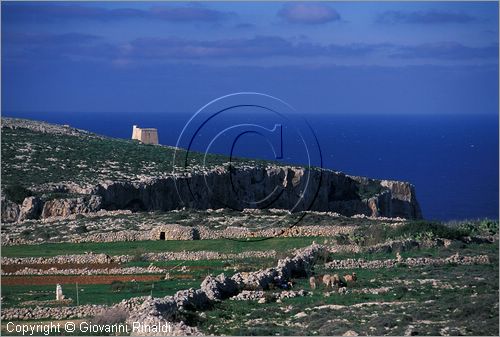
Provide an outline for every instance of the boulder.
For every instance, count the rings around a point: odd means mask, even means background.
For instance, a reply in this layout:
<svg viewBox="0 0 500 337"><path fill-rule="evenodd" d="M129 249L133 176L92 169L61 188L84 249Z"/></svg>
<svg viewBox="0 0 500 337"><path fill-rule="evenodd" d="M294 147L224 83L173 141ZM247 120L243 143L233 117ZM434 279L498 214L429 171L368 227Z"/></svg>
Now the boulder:
<svg viewBox="0 0 500 337"><path fill-rule="evenodd" d="M206 295L209 299L214 301L221 300L228 298L237 294L238 292L238 286L236 282L232 279L227 277L223 274L221 274L216 277L210 276L212 275L207 276L201 284L201 289Z"/></svg>
<svg viewBox="0 0 500 337"><path fill-rule="evenodd" d="M189 288L191 289L178 291L174 296L174 300L176 301L177 305L180 310L200 310L208 308L210 305L210 301L206 293L200 289L196 290Z"/></svg>

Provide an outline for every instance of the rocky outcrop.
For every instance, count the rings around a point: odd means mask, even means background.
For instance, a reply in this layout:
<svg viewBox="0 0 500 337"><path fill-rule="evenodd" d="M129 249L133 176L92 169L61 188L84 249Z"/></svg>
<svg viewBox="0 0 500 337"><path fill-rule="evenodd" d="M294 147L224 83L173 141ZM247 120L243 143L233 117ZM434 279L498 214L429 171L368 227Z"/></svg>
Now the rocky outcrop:
<svg viewBox="0 0 500 337"><path fill-rule="evenodd" d="M35 197L31 196L24 199L20 209L19 219L17 220L22 221L30 219L35 219L39 218L41 211L42 213L43 203L39 197Z"/></svg>
<svg viewBox="0 0 500 337"><path fill-rule="evenodd" d="M203 209L231 208L241 210L248 208L276 208L294 211L329 211L348 216L359 214L371 216L397 217L414 219L422 216L413 185L403 182L370 179L348 176L342 173L328 170L320 170L286 166L263 167L220 168L200 174L193 174L186 176L165 178L140 182L106 182L98 185L94 193L102 197L104 208L109 210L120 209L147 210L161 210L166 211L184 207Z"/></svg>
<svg viewBox="0 0 500 337"><path fill-rule="evenodd" d="M65 216L99 211L101 208L109 211L118 210L147 211L169 211L185 207L197 209L210 209L229 208L240 210L255 208L271 208L286 209L293 212L308 211L334 212L347 216L352 216L358 214L375 217L418 219L422 216L413 185L405 182L372 179L348 176L340 172L285 166L271 166L269 167L222 167L202 173L195 173L185 176L150 179L138 182L126 181L107 181L90 188L79 189L71 184L67 186L56 185L58 191L72 192L75 190L89 192L87 196L49 200L44 203L40 217L45 218ZM30 217L37 212L30 212ZM11 218L16 214L11 213Z"/></svg>
<svg viewBox="0 0 500 337"><path fill-rule="evenodd" d="M50 200L44 203L43 208L41 213L41 217L44 218L55 217L60 216L64 217L73 214L85 213L94 212L100 210L102 201L101 197L94 195L83 197L74 198L58 199Z"/></svg>
<svg viewBox="0 0 500 337"><path fill-rule="evenodd" d="M59 135L78 136L85 135L92 136L97 138L101 136L99 136L91 133L85 130L78 129L65 125L60 125L48 123L42 121L38 121L25 119L14 118L10 118L2 117L1 120L1 128L18 129L26 129L30 130L34 132L51 134L55 135Z"/></svg>

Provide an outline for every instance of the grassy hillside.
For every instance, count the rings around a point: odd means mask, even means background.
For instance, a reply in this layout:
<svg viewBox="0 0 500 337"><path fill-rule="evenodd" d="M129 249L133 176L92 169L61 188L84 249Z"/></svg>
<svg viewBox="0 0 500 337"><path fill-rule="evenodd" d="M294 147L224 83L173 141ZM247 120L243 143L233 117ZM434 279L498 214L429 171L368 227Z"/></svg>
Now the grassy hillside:
<svg viewBox="0 0 500 337"><path fill-rule="evenodd" d="M17 185L28 187L48 183L55 183L65 181L74 181L80 184L93 183L107 179L116 180L132 180L147 176L159 177L172 173L175 148L171 147L141 144L136 141L103 137L87 132L79 132L75 129L65 133L63 127L55 126L47 132L42 132L33 126L38 122L30 121L22 121L27 127L8 128L3 125L2 130L1 148L2 160L1 172L4 186ZM189 152L189 166L191 170L199 168L203 161L204 153ZM217 155L207 155L207 164L208 168L228 162L228 157ZM178 158L185 158L186 152L178 150ZM14 121L11 119L2 119L2 125L6 120Z"/></svg>

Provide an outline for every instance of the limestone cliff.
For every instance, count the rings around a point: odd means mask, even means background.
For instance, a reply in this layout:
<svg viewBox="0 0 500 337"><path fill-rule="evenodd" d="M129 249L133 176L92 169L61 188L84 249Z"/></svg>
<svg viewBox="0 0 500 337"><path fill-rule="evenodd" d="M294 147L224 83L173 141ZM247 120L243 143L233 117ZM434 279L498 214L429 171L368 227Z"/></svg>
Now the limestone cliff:
<svg viewBox="0 0 500 337"><path fill-rule="evenodd" d="M233 208L239 210L246 208L276 208L287 209L297 212L306 210L335 212L348 216L359 214L370 216L397 217L413 219L421 218L422 216L413 185L405 182L366 179L328 170L309 170L299 167L274 166L265 168L237 168L212 170L203 174L196 174L179 177L172 177L135 182L123 181L109 181L100 183L87 190L88 197L51 199L43 203L35 202L33 197L26 198L22 205L19 220L57 216L67 216L71 214L94 212L100 209L113 210L129 209L135 211L167 211L184 207L199 209ZM16 212L5 213L2 208L3 221L12 221L16 219ZM65 187L67 193L82 192L80 188L72 184ZM359 191L365 191L369 187L373 195L362 195ZM60 184L56 190L61 191Z"/></svg>
<svg viewBox="0 0 500 337"><path fill-rule="evenodd" d="M414 186L405 182L368 179L348 176L342 173L328 170L308 170L300 167L274 166L266 168L219 169L203 174L197 174L186 177L157 179L146 182L110 182L99 184L93 193L102 197L102 207L109 210L120 209L145 210L170 210L184 207L202 209L232 208L240 210L246 208L273 208L288 209L295 212L307 210L336 212L348 216L363 214L370 216L399 217L413 219L423 218L416 198ZM364 198L359 192L368 185L380 191Z"/></svg>

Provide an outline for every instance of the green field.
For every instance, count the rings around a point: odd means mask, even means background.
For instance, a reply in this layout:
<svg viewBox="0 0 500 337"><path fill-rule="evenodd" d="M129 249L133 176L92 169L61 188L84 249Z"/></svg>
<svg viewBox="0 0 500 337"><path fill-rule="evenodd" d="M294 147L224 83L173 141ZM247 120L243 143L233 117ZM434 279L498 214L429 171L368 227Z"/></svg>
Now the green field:
<svg viewBox="0 0 500 337"><path fill-rule="evenodd" d="M321 263L315 267L316 275L337 272L341 275L355 271L359 281L348 286L348 294L333 293L326 297L326 291L320 284L316 290L311 290L307 278L294 278L294 289L312 291L312 295L261 304L256 301L242 301L224 300L205 312L187 312L182 315L187 324L197 327L206 334L253 335L341 335L350 329L362 335L404 335L409 328L417 335L436 335L448 333L454 335L498 335L499 246L497 241L492 244L465 244L458 242L448 247L438 247L423 249L414 249L402 253L403 257L447 257L457 252L461 255L487 254L492 262L486 265L453 265L412 267L400 266L395 268L338 270L326 270ZM209 274L215 275L224 272L227 276L239 271L250 271L274 266L278 259L238 259L232 260L184 261L156 261L154 265L171 268L173 279L144 282L115 282L111 284L79 285L79 304L100 304L111 305L127 298L150 295L160 297L174 294L178 290L199 287L203 279ZM24 306L23 302L52 300L54 295L54 285L44 286L2 286L3 308ZM191 250L201 244L203 248L244 251L246 243L233 242L231 246L225 246L218 240L172 242L167 241L113 244L108 252L121 252L128 246L135 244L149 248L148 251L175 244ZM262 249L279 247L283 249L308 243L310 238L283 238L250 243ZM347 258L380 259L394 258L394 253L338 253L330 255L329 259ZM66 283L63 287L65 295L73 299L72 305L76 305L76 285ZM55 254L54 245L45 245L45 251L38 249L38 253ZM134 261L123 266L147 266L150 262ZM361 291L382 289L387 286L389 290L376 293L361 293ZM176 268L179 264L187 266L190 270L183 272ZM190 274L190 279L175 279L184 273ZM267 295L278 289L266 290ZM29 255L37 255L34 250ZM329 308L324 305L337 305ZM367 303L371 305L355 306Z"/></svg>

